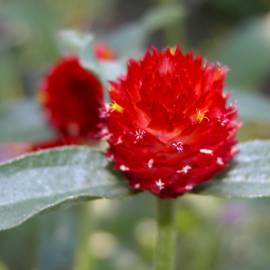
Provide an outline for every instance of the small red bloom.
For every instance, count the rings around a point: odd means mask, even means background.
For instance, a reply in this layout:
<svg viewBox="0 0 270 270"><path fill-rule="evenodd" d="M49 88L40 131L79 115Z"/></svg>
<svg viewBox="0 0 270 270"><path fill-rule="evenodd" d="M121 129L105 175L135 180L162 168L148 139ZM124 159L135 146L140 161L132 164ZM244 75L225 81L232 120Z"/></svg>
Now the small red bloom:
<svg viewBox="0 0 270 270"><path fill-rule="evenodd" d="M234 105L225 106L229 95L223 94L223 84L227 71L225 67L204 62L200 56L194 57L191 51L184 55L178 47L173 51L169 49L163 51L154 50L148 51L140 61L129 60L127 75L116 81L111 83L110 95L112 102L108 117L109 140L110 148L107 154L115 163L116 169L122 170L127 177L130 187L137 189L148 190L163 198L173 198L191 190L197 185L208 180L215 174L225 169L229 162L235 154L236 132L240 125L236 123L237 110Z"/></svg>
<svg viewBox="0 0 270 270"><path fill-rule="evenodd" d="M117 58L116 52L114 51L110 48L105 43L99 42L98 44L97 42L94 48L94 52L97 59L106 61L107 60L113 60Z"/></svg>
<svg viewBox="0 0 270 270"><path fill-rule="evenodd" d="M104 122L101 112L103 109L103 90L100 82L95 75L81 66L77 57L65 57L58 62L50 71L43 81L40 93L40 100L45 110L48 119L60 136L65 137L81 137L93 139L99 138Z"/></svg>

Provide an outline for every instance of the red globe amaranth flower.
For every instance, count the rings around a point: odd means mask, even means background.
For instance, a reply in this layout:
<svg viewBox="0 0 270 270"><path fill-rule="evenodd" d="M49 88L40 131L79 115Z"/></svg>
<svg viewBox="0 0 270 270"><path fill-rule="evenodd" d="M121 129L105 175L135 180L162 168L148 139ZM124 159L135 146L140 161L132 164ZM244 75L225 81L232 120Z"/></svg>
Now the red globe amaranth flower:
<svg viewBox="0 0 270 270"><path fill-rule="evenodd" d="M240 125L236 123L237 110L234 105L226 106L228 95L223 94L223 84L227 71L225 67L204 62L200 56L194 57L191 51L184 55L178 46L175 51L168 49L164 51L153 50L147 52L141 60L137 61L130 59L127 74L117 81L111 83L110 95L112 100L112 104L108 114L108 139L110 148L107 154L115 163L116 169L122 170L128 179L130 187L136 189L148 190L162 198L173 198L191 190L195 186L210 179L216 173L224 170L231 158L235 155L236 132Z"/></svg>
<svg viewBox="0 0 270 270"><path fill-rule="evenodd" d="M108 47L106 43L99 42L95 44L94 51L94 52L97 59L105 61L111 60L115 60L117 57L117 56L116 52L109 47Z"/></svg>
<svg viewBox="0 0 270 270"><path fill-rule="evenodd" d="M95 75L81 66L77 57L65 57L59 61L56 65L54 65L46 77L43 81L40 93L40 100L44 108L49 121L61 137L81 137L93 139L98 139L104 124L104 118L102 118L102 110L104 109L103 98L103 90L100 82Z"/></svg>

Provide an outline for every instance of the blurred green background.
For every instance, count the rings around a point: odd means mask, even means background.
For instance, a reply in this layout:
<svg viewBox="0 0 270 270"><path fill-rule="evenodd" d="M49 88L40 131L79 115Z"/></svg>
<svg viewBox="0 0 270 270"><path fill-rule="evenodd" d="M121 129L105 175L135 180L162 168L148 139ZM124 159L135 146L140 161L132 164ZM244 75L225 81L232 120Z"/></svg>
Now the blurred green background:
<svg viewBox="0 0 270 270"><path fill-rule="evenodd" d="M213 60L218 60L230 68L227 84L229 90L239 105L241 119L244 124L239 136L240 141L258 138L270 138L270 0L178 0L139 0L135 1L121 0L56 0L0 0L0 143L38 139L47 136L50 131L39 123L40 119L34 112L39 113L38 104L33 103L40 79L47 69L60 55L58 42L56 36L59 30L68 28L94 32L98 40L107 42L120 54L134 56L138 50L151 44L160 48L180 42L185 50L191 48ZM226 200L203 196L187 195L180 199L177 215L178 244L177 249L177 269L194 270L269 270L270 230L270 199L236 200ZM89 236L89 255L93 258L97 270L150 270L155 239L155 209L154 198L146 193L123 201L110 201L102 200L91 203L89 207L89 213L93 218L92 232ZM72 270L79 223L77 206L69 208L42 215L15 229L0 233L0 270ZM171 15L165 11L168 5L173 6L176 11L176 19L169 21ZM164 12L160 11L152 21L151 11L164 6ZM142 26L142 22L150 27L147 33ZM159 23L165 20L167 24Z"/></svg>

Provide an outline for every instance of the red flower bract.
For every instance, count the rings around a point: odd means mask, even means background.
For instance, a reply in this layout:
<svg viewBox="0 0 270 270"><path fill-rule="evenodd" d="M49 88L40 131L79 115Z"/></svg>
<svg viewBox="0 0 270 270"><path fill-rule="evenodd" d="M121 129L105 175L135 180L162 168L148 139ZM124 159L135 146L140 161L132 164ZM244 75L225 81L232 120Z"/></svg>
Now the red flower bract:
<svg viewBox="0 0 270 270"><path fill-rule="evenodd" d="M195 186L210 179L215 174L225 169L229 161L236 152L236 141L235 137L239 124L236 123L237 111L234 105L226 106L228 95L223 94L223 85L226 73L226 68L203 61L200 56L194 57L191 52L184 55L178 47L173 51L169 49L163 51L153 50L146 53L141 61L129 60L127 74L117 81L111 83L110 95L112 100L112 104L108 114L108 135L110 147L107 156L115 162L116 169L122 170L128 179L130 187L136 189L148 190L162 198L173 198L191 190Z"/></svg>
<svg viewBox="0 0 270 270"><path fill-rule="evenodd" d="M94 74L82 67L79 62L78 58L74 57L65 57L58 62L50 71L49 73L43 81L40 93L40 100L43 105L49 121L59 134L60 136L67 137L81 137L93 139L98 139L103 126L104 120L101 116L101 112L103 108L103 90L101 84Z"/></svg>
<svg viewBox="0 0 270 270"><path fill-rule="evenodd" d="M94 51L96 58L102 61L116 60L117 56L116 52L109 47L106 43L99 42L95 44Z"/></svg>

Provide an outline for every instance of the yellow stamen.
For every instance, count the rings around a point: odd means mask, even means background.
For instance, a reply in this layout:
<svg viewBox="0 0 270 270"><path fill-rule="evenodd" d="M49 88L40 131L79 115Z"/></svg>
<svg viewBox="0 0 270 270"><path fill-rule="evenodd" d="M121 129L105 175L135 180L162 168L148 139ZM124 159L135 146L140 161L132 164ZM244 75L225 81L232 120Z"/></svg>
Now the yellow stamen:
<svg viewBox="0 0 270 270"><path fill-rule="evenodd" d="M170 47L169 50L171 54L171 55L175 55L176 49L176 47Z"/></svg>
<svg viewBox="0 0 270 270"><path fill-rule="evenodd" d="M116 111L120 113L123 113L124 109L123 107L115 102L114 101L111 105L111 109L112 111Z"/></svg>
<svg viewBox="0 0 270 270"><path fill-rule="evenodd" d="M205 111L197 110L196 116L196 120L200 123L205 119L209 119L209 118L205 116L206 111L205 113Z"/></svg>
<svg viewBox="0 0 270 270"><path fill-rule="evenodd" d="M37 98L39 102L43 104L47 102L48 98L48 96L47 92L40 90L42 91L38 91Z"/></svg>

